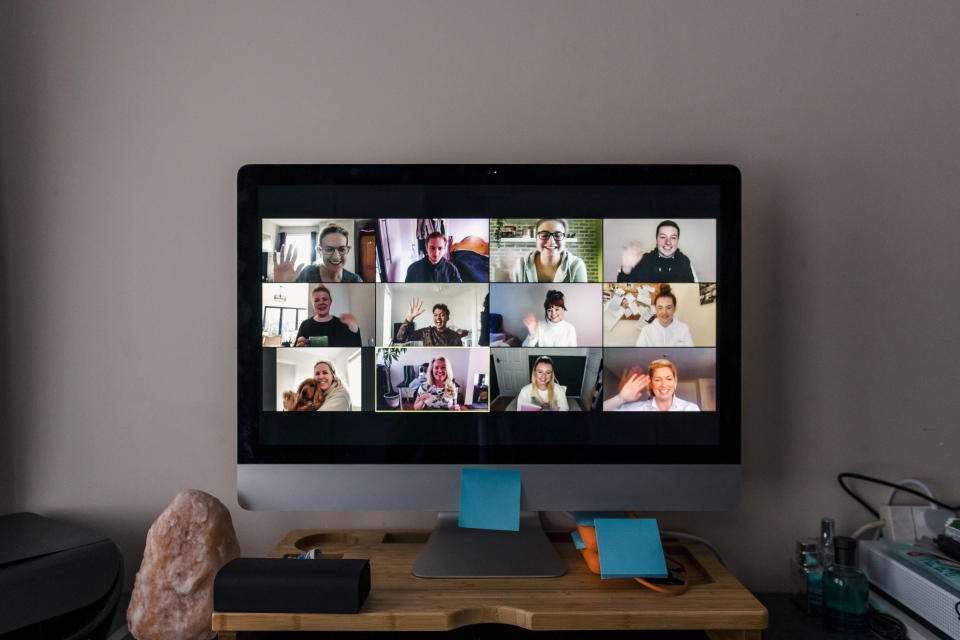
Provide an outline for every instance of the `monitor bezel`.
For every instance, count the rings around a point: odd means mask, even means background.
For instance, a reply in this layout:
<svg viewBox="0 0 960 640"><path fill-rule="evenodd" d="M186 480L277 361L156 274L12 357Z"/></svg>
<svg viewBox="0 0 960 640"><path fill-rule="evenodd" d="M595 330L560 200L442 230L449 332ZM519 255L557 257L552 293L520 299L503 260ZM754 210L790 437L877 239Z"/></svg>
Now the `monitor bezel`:
<svg viewBox="0 0 960 640"><path fill-rule="evenodd" d="M238 464L716 464L740 464L740 299L740 171L733 165L474 165L246 165L238 171ZM262 366L258 314L260 303L260 211L257 198L259 187L286 185L388 186L433 185L508 186L512 185L657 186L708 186L718 188L720 196L717 214L717 281L719 290L717 320L717 392L723 403L716 416L720 427L720 442L716 445L641 445L573 443L567 444L490 444L483 439L492 414L475 414L473 434L464 442L449 444L430 435L443 418L428 415L425 429L424 416L351 413L351 429L362 424L376 445L266 445L259 440ZM647 418L669 425L694 417L670 415ZM413 433L424 433L419 442L411 442Z"/></svg>

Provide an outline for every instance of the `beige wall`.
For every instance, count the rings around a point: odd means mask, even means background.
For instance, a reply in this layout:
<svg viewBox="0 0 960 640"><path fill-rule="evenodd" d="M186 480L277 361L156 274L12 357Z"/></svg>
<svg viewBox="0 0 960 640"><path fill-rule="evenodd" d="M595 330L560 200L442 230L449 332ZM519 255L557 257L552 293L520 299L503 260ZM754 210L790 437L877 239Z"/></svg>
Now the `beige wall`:
<svg viewBox="0 0 960 640"><path fill-rule="evenodd" d="M889 478L920 477L951 501L960 501L956 453L960 448L957 401L930 380L956 380L956 238L960 236L956 61L960 56L960 7L957 3L650 0L448 2L444 0L239 2L23 2L0 3L0 204L0 371L0 509L40 511L101 530L120 541L133 576L149 524L179 490L192 486L213 493L230 506L245 554L262 554L291 527L427 527L432 513L275 513L241 511L235 499L236 410L235 242L236 172L244 163L299 162L720 162L737 164L743 172L743 495L739 510L710 514L660 513L661 523L707 535L725 552L730 567L753 589L788 588L786 564L795 536L814 534L820 516L832 515L847 534L870 517L834 483L837 471L854 470ZM171 330L187 307L212 328L187 338ZM923 309L889 314L890 292L907 290ZM103 309L121 298L129 312L120 327L102 322ZM869 498L882 501L885 491L865 489Z"/></svg>

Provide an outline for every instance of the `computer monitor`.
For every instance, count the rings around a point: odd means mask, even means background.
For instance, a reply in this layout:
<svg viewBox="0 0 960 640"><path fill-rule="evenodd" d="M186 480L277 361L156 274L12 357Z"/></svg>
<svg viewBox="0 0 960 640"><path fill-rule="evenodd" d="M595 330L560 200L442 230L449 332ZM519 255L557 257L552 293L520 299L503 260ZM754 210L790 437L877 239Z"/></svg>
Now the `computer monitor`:
<svg viewBox="0 0 960 640"><path fill-rule="evenodd" d="M740 496L740 175L729 165L247 165L238 173L238 499L243 508L286 510L429 510L457 512L461 470L467 466L517 469L522 472L522 510L712 510L734 508Z"/></svg>

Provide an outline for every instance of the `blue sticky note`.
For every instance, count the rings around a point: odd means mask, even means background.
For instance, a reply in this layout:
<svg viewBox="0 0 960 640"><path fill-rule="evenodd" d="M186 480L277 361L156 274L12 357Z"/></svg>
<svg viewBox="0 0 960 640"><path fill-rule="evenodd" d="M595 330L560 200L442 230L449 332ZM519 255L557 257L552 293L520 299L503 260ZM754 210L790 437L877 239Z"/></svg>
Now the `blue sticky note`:
<svg viewBox="0 0 960 640"><path fill-rule="evenodd" d="M571 536L574 543L576 549L580 550L586 548L586 546L582 539L581 534L576 530L571 531Z"/></svg>
<svg viewBox="0 0 960 640"><path fill-rule="evenodd" d="M520 502L521 494L521 472L513 470L463 468L461 476L459 526L465 528L519 531Z"/></svg>
<svg viewBox="0 0 960 640"><path fill-rule="evenodd" d="M601 572L601 578L626 578L639 577L666 578L668 574L656 519L616 519L596 518L595 523Z"/></svg>

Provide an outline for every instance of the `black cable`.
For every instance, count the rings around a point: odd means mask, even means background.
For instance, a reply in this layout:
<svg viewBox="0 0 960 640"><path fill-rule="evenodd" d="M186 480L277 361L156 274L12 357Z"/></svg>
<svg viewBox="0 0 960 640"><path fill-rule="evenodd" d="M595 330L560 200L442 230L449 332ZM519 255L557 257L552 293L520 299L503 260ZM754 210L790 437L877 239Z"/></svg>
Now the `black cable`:
<svg viewBox="0 0 960 640"><path fill-rule="evenodd" d="M908 487L887 481L856 473L845 472L839 474L837 477L838 482L847 493L863 506L874 516L879 519L879 512L873 508L859 496L852 491L844 482L844 478L850 478L862 480L883 485L903 491L920 497L927 501L954 512L960 510L960 505L954 506L949 505L929 496L926 494Z"/></svg>
<svg viewBox="0 0 960 640"><path fill-rule="evenodd" d="M868 619L870 631L872 635L883 640L905 640L908 638L905 624L895 617L882 613L871 606Z"/></svg>

